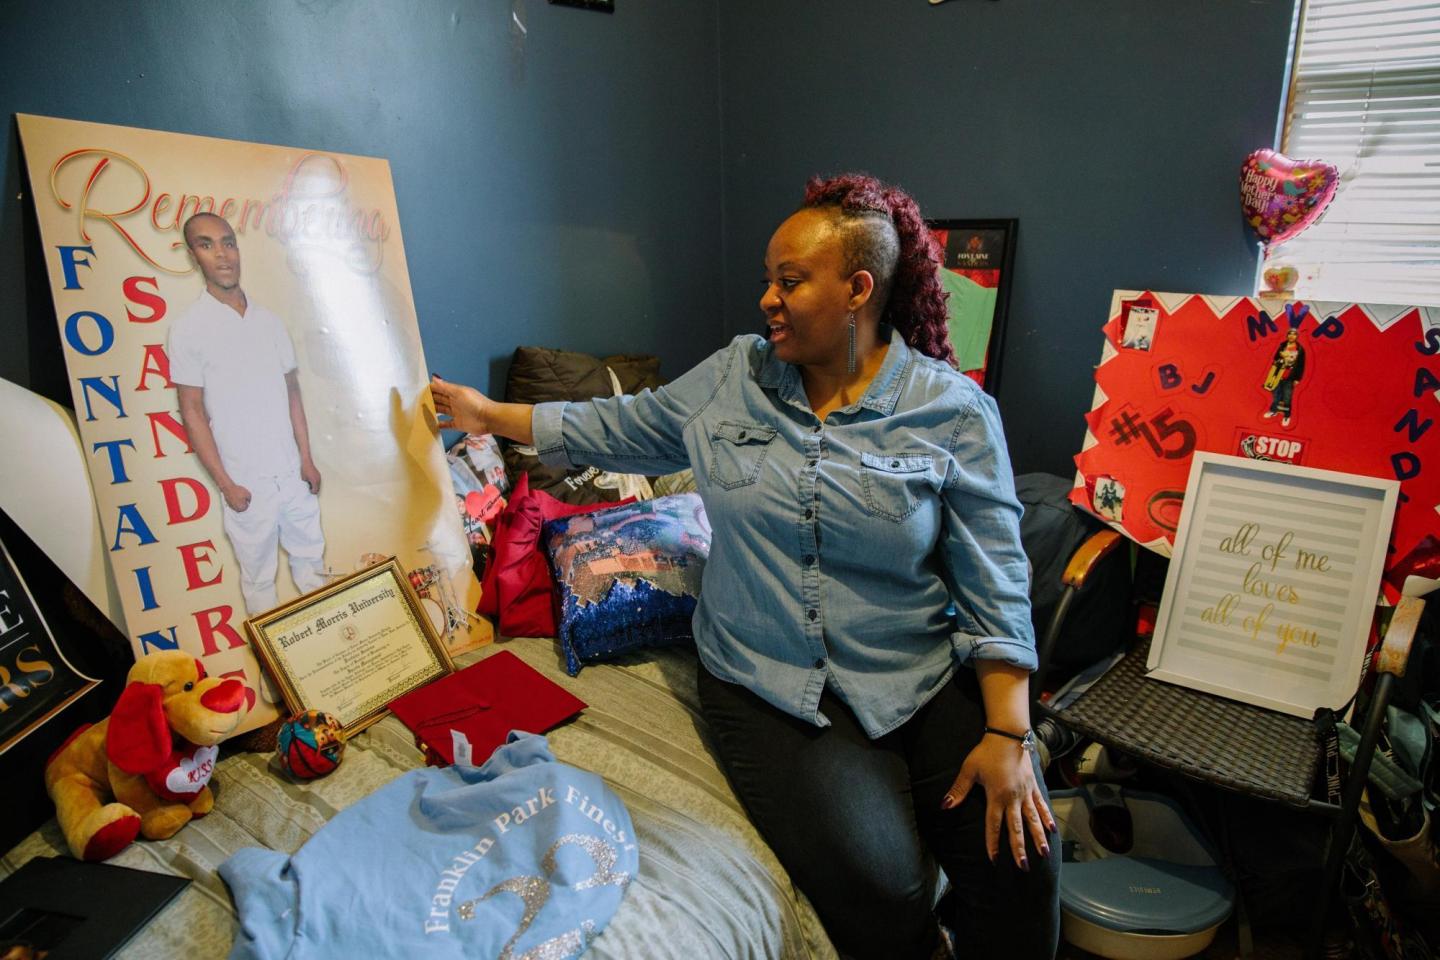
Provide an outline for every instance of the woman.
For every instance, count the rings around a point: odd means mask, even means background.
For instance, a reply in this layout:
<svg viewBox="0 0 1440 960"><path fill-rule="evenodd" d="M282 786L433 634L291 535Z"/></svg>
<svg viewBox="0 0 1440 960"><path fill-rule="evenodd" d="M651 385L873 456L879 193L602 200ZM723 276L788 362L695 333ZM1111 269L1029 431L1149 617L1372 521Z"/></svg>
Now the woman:
<svg viewBox="0 0 1440 960"><path fill-rule="evenodd" d="M777 229L767 248L762 306L770 335L742 336L663 389L570 404L508 405L437 378L432 385L437 408L459 430L497 433L536 447L546 462L654 475L691 465L713 529L713 544L695 617L701 703L727 774L756 824L846 956L894 958L946 955L933 912L935 860L956 888L943 920L980 956L1052 956L1059 923L1054 825L1028 737L1028 672L1036 666L1026 563L1018 537L1019 508L994 402L952 368L937 249L911 197L868 176L848 175L809 183L804 204Z"/></svg>

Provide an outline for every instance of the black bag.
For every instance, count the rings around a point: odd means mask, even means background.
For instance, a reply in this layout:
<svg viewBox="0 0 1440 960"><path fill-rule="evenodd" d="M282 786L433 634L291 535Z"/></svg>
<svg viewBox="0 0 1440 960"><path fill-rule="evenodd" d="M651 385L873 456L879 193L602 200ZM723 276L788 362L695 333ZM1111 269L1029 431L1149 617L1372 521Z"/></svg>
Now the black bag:
<svg viewBox="0 0 1440 960"><path fill-rule="evenodd" d="M1436 956L1423 935L1392 905L1376 863L1358 831L1345 858L1342 892L1349 913L1355 938L1353 953L1367 960L1431 960Z"/></svg>

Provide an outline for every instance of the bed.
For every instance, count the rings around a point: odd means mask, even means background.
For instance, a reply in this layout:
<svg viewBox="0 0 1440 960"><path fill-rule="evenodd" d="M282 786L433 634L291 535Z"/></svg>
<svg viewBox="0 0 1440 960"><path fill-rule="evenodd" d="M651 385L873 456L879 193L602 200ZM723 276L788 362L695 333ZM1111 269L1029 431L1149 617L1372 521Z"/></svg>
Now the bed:
<svg viewBox="0 0 1440 960"><path fill-rule="evenodd" d="M610 924L585 955L596 960L787 958L827 959L837 957L813 911L750 824L709 750L695 691L696 657L691 648L658 648L614 662L587 666L577 678L566 675L558 644L551 639L504 640L458 659L459 667L506 649L590 704L580 716L547 734L559 760L599 773L627 805L640 843L641 869ZM350 741L342 765L329 778L300 785L281 776L272 754L235 753L222 758L213 779L217 805L210 815L188 825L170 840L135 842L110 862L129 867L186 876L195 881L122 951L121 957L220 957L228 953L238 925L231 899L216 870L235 850L255 845L293 853L337 812L423 761L408 730L391 715ZM64 855L64 842L53 819L0 859L0 876L8 876L32 857Z"/></svg>

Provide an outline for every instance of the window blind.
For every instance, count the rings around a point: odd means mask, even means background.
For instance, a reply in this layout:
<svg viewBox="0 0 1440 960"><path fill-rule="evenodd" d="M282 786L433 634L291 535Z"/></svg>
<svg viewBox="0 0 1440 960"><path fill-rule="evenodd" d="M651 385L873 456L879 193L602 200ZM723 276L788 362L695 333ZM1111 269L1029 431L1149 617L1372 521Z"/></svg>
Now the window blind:
<svg viewBox="0 0 1440 960"><path fill-rule="evenodd" d="M1321 159L1337 166L1341 179L1334 200L1320 219L1296 237L1271 249L1267 264L1293 264L1299 273L1296 294L1309 299L1440 306L1440 3L1423 0L1306 0L1301 16L1298 44L1280 151L1295 159Z"/></svg>

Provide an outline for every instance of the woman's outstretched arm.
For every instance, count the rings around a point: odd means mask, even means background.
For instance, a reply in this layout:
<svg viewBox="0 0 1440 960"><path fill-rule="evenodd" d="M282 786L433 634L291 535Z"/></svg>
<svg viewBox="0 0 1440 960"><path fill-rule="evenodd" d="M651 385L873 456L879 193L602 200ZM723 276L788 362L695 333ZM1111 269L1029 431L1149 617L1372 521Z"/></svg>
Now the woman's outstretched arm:
<svg viewBox="0 0 1440 960"><path fill-rule="evenodd" d="M440 425L470 433L493 433L526 445L533 444L532 416L533 404L496 402L472 387L448 382L432 374L431 387L437 412L442 417Z"/></svg>

